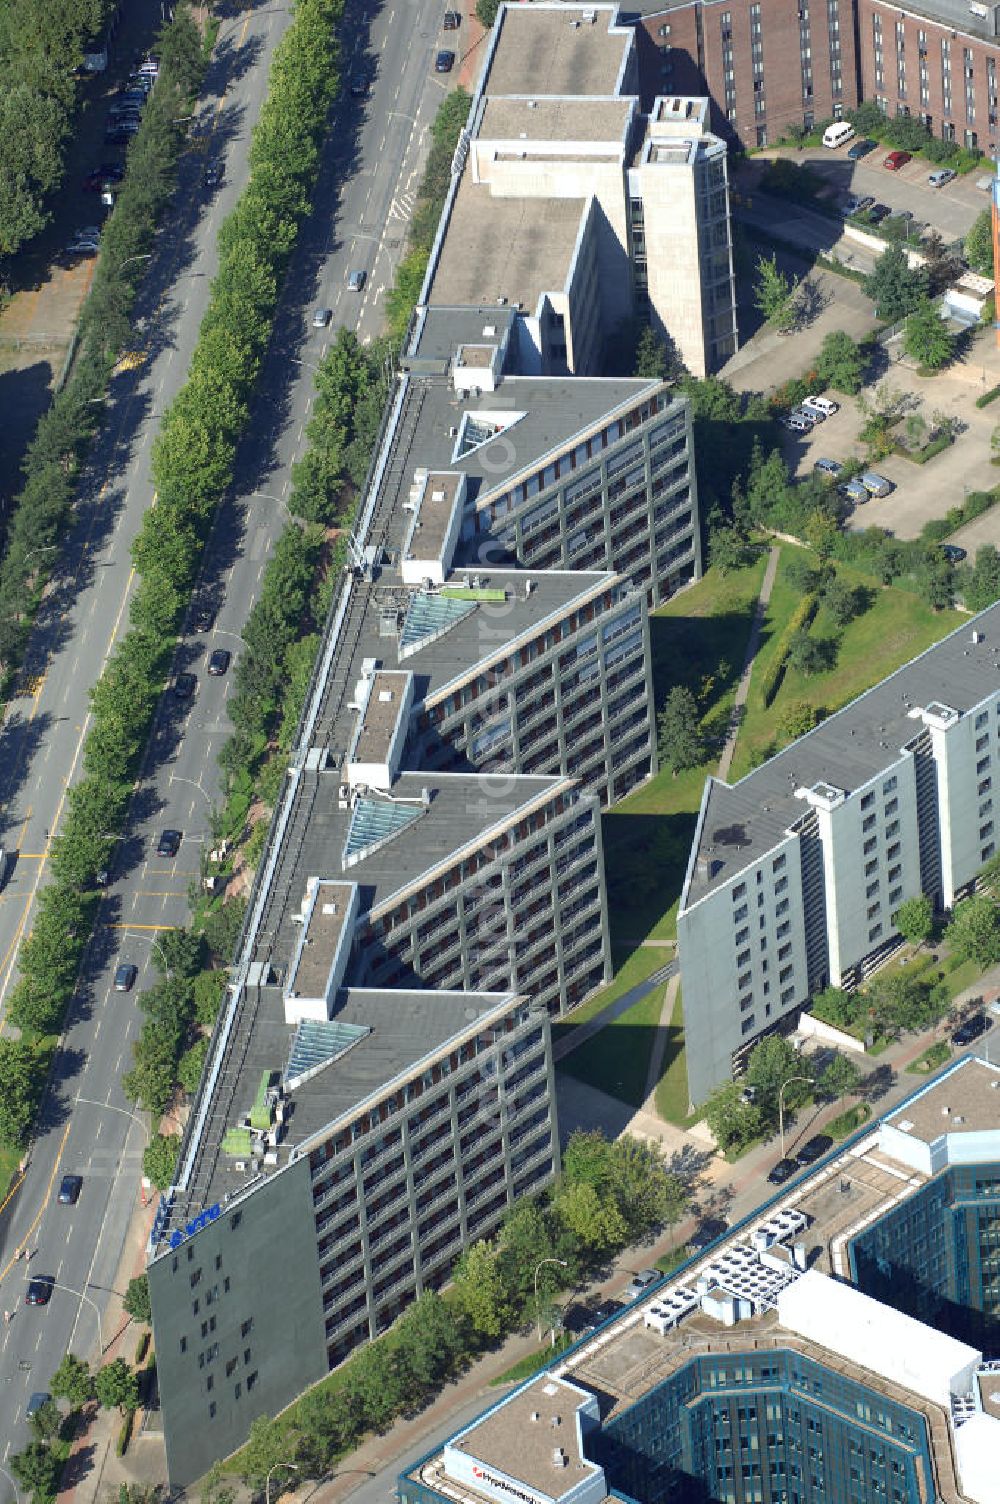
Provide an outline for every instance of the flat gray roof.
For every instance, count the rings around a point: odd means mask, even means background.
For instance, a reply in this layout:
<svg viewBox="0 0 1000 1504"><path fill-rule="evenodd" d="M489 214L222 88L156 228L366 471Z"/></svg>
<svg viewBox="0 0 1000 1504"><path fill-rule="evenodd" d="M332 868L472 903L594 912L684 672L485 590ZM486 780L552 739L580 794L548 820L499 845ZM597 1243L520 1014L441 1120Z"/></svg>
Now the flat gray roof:
<svg viewBox="0 0 1000 1504"><path fill-rule="evenodd" d="M569 142L607 142L622 143L635 106L633 97L598 98L514 97L497 97L491 93L487 99L477 135L478 140L519 140Z"/></svg>
<svg viewBox="0 0 1000 1504"><path fill-rule="evenodd" d="M512 307L482 302L478 294L475 307L464 307L436 305L428 308L419 318L414 352L401 358L405 367L425 362L439 362L442 368L453 358L455 350L462 345L500 345L517 317Z"/></svg>
<svg viewBox="0 0 1000 1504"><path fill-rule="evenodd" d="M404 672L380 670L374 677L353 753L353 760L360 763L372 763L384 761L388 756L394 731L400 716L407 680Z"/></svg>
<svg viewBox="0 0 1000 1504"><path fill-rule="evenodd" d="M577 1411L589 1396L547 1373L473 1424L454 1445L475 1460L507 1473L516 1459L516 1478L545 1496L560 1498L595 1473L595 1466L581 1454L577 1432ZM554 1463L554 1452L558 1449L566 1460Z"/></svg>
<svg viewBox="0 0 1000 1504"><path fill-rule="evenodd" d="M473 676L488 657L509 653L511 644L525 634L537 632L549 614L565 612L575 600L583 600L621 578L609 572L531 571L520 569L475 571L484 589L506 589L507 595L503 605L481 604L433 642L406 657L403 664L417 676L414 703L432 701L452 683ZM466 573L453 572L449 583L460 584ZM533 586L530 596L525 589L529 579Z"/></svg>
<svg viewBox="0 0 1000 1504"><path fill-rule="evenodd" d="M483 297L505 298L514 308L519 304L533 316L542 293L562 291L566 284L587 200L548 197L512 198L494 196L488 183L474 183L468 164L457 192L429 294L429 304L470 302Z"/></svg>
<svg viewBox="0 0 1000 1504"><path fill-rule="evenodd" d="M454 513L461 476L456 472L432 471L427 475L415 516L414 534L410 544L410 556L415 559L436 559L440 557Z"/></svg>
<svg viewBox="0 0 1000 1504"><path fill-rule="evenodd" d="M617 90L624 59L634 40L630 29L610 30L615 8L534 5L505 7L485 88L489 95L567 95L612 96ZM594 21L581 19L586 15L594 16Z"/></svg>
<svg viewBox="0 0 1000 1504"><path fill-rule="evenodd" d="M325 994L332 963L340 942L351 899L352 884L344 883L319 883L303 939L304 943L292 978L295 995L307 998L317 998Z"/></svg>
<svg viewBox="0 0 1000 1504"><path fill-rule="evenodd" d="M969 1056L956 1068L934 1082L922 1093L885 1119L888 1124L929 1145L945 1134L991 1131L1000 1134L1000 1068Z"/></svg>
<svg viewBox="0 0 1000 1504"><path fill-rule="evenodd" d="M910 709L941 703L963 715L1000 686L1000 607L999 603L977 615L732 786L713 778L708 781L697 837L696 856L715 864L710 876L700 873L693 858L681 904L686 909L772 849L807 811L806 802L795 797L796 789L826 783L849 794L898 761L902 748L922 731L922 721L910 717ZM983 640L973 643L974 628Z"/></svg>

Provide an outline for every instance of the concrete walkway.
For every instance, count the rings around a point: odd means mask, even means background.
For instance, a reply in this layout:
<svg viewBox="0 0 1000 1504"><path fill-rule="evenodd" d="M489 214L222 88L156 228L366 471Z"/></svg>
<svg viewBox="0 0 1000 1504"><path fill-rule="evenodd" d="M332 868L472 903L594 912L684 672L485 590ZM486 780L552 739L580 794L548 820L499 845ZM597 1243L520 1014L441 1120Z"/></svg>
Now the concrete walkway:
<svg viewBox="0 0 1000 1504"><path fill-rule="evenodd" d="M776 575L780 551L776 544L770 550L751 629L743 667L737 688L726 741L720 759L717 776L721 780L727 780L742 719L741 712L747 700L753 664L758 651L762 627Z"/></svg>

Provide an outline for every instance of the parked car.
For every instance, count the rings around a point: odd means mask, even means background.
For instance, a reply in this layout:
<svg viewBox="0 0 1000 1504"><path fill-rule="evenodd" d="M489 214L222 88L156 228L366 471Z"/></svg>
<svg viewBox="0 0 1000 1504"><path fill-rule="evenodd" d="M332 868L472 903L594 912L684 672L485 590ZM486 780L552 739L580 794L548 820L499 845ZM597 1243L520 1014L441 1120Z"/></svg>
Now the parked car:
<svg viewBox="0 0 1000 1504"><path fill-rule="evenodd" d="M231 654L229 650L218 648L211 653L208 663L207 671L210 676L223 676L227 672L231 659Z"/></svg>
<svg viewBox="0 0 1000 1504"><path fill-rule="evenodd" d="M332 317L332 310L328 307L319 307L314 310L312 318L312 327L315 329L322 329L327 327L331 321Z"/></svg>
<svg viewBox="0 0 1000 1504"><path fill-rule="evenodd" d="M140 127L139 120L129 118L111 122L105 132L105 144L111 144L124 145L129 143Z"/></svg>
<svg viewBox="0 0 1000 1504"><path fill-rule="evenodd" d="M823 1134L815 1134L800 1147L795 1157L798 1165L803 1166L811 1165L821 1158L833 1145L833 1140L830 1136Z"/></svg>
<svg viewBox="0 0 1000 1504"><path fill-rule="evenodd" d="M161 833L157 844L156 851L156 857L172 859L176 857L182 840L182 832L176 829L168 828Z"/></svg>
<svg viewBox="0 0 1000 1504"><path fill-rule="evenodd" d="M197 682L196 675L190 672L184 672L177 675L174 682L172 692L175 698L182 700L191 698L195 693Z"/></svg>
<svg viewBox="0 0 1000 1504"><path fill-rule="evenodd" d="M967 551L959 545L948 543L941 544L941 550L947 560L951 563L959 563L965 560L967 556Z"/></svg>
<svg viewBox="0 0 1000 1504"><path fill-rule="evenodd" d="M729 1225L724 1218L705 1218L700 1223L693 1234L687 1239L689 1248L695 1252L701 1252L726 1233L729 1229Z"/></svg>
<svg viewBox="0 0 1000 1504"><path fill-rule="evenodd" d="M59 1204L70 1205L75 1205L79 1197L83 1182L82 1176L75 1174L67 1174L62 1177L57 1199Z"/></svg>
<svg viewBox="0 0 1000 1504"><path fill-rule="evenodd" d="M955 171L947 168L941 168L933 171L929 174L928 181L929 186L937 188L942 187L956 178L957 175Z"/></svg>
<svg viewBox="0 0 1000 1504"><path fill-rule="evenodd" d="M880 224L886 219L890 217L892 212L888 206L880 203L875 203L867 211L870 220L876 224Z"/></svg>
<svg viewBox="0 0 1000 1504"><path fill-rule="evenodd" d="M954 1032L951 1037L953 1043L962 1046L969 1044L986 1032L989 1025L984 1011L979 1011L968 1018Z"/></svg>
<svg viewBox="0 0 1000 1504"><path fill-rule="evenodd" d="M26 1418L29 1418L51 1401L51 1395L47 1392L40 1391L32 1393L27 1403L25 1411Z"/></svg>
<svg viewBox="0 0 1000 1504"><path fill-rule="evenodd" d="M868 155L877 148L877 142L869 138L860 138L849 147L846 156L851 160L859 160Z"/></svg>
<svg viewBox="0 0 1000 1504"><path fill-rule="evenodd" d="M768 1183L779 1186L787 1182L797 1171L799 1167L794 1159L787 1157L782 1157L775 1165L767 1176Z"/></svg>
<svg viewBox="0 0 1000 1504"><path fill-rule="evenodd" d="M644 1292L661 1280L662 1276L657 1269L646 1269L635 1274L624 1292L624 1298L627 1303L639 1298Z"/></svg>
<svg viewBox="0 0 1000 1504"><path fill-rule="evenodd" d="M29 1281L25 1298L25 1304L31 1306L43 1306L48 1304L56 1282L54 1274L38 1275Z"/></svg>
<svg viewBox="0 0 1000 1504"><path fill-rule="evenodd" d="M453 10L448 10L444 13L443 24L443 30L456 30L460 28L461 17L460 12Z"/></svg>
<svg viewBox="0 0 1000 1504"><path fill-rule="evenodd" d="M823 396L808 396L803 401L802 406L808 410L815 410L827 417L834 416L839 410L839 403Z"/></svg>
<svg viewBox="0 0 1000 1504"><path fill-rule="evenodd" d="M351 96L357 98L362 98L367 97L370 87L368 77L360 72L354 74L351 79L349 88Z"/></svg>
<svg viewBox="0 0 1000 1504"><path fill-rule="evenodd" d="M892 171L899 171L908 163L912 160L912 154L908 152L900 150L894 150L889 153L884 160L883 164L886 169Z"/></svg>
<svg viewBox="0 0 1000 1504"><path fill-rule="evenodd" d="M224 165L218 159L207 163L204 169L203 178L204 186L209 189L214 189L220 185L224 176Z"/></svg>
<svg viewBox="0 0 1000 1504"><path fill-rule="evenodd" d="M838 486L838 493L853 504L860 505L867 503L870 494L866 488L859 480L851 479Z"/></svg>
<svg viewBox="0 0 1000 1504"><path fill-rule="evenodd" d="M817 409L813 409L802 403L791 410L792 415L806 419L813 427L826 420L827 415Z"/></svg>
<svg viewBox="0 0 1000 1504"><path fill-rule="evenodd" d="M865 471L858 478L869 494L875 497L884 497L889 495L894 488L891 481L876 472Z"/></svg>
<svg viewBox="0 0 1000 1504"><path fill-rule="evenodd" d="M794 413L790 413L779 420L783 426L790 431L800 433L809 433L814 425L812 421L807 418L798 415Z"/></svg>
<svg viewBox="0 0 1000 1504"><path fill-rule="evenodd" d="M452 70L455 60L455 52L448 50L442 50L437 53L435 61L435 72L440 73L448 73Z"/></svg>
<svg viewBox="0 0 1000 1504"><path fill-rule="evenodd" d="M101 192L109 185L118 185L125 177L125 168L119 164L102 164L87 175L82 184L84 191Z"/></svg>
<svg viewBox="0 0 1000 1504"><path fill-rule="evenodd" d="M834 460L826 458L819 458L814 463L813 469L822 475L832 478L835 477L841 473L843 467L840 463Z"/></svg>
<svg viewBox="0 0 1000 1504"><path fill-rule="evenodd" d="M203 633L211 631L215 621L216 613L215 607L209 601L203 601L195 605L192 617L192 627L195 632Z"/></svg>
<svg viewBox="0 0 1000 1504"><path fill-rule="evenodd" d="M120 992L129 992L134 985L138 974L138 967L133 963L123 962L117 967L114 980L114 990Z"/></svg>
<svg viewBox="0 0 1000 1504"><path fill-rule="evenodd" d="M357 269L351 271L348 276L347 283L348 289L353 292L360 292L364 288L367 277L366 271Z"/></svg>

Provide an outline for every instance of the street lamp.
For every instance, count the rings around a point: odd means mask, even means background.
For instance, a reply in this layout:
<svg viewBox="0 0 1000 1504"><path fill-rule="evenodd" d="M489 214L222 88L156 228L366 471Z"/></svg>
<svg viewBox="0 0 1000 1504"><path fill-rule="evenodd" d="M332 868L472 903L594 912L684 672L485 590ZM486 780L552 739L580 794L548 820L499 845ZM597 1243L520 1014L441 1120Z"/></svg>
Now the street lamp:
<svg viewBox="0 0 1000 1504"><path fill-rule="evenodd" d="M172 971L161 941L154 936L148 935L135 930L131 930L129 925L123 925L123 932L127 934L131 933L135 938L146 941L159 951L164 964L167 978L172 979Z"/></svg>
<svg viewBox="0 0 1000 1504"><path fill-rule="evenodd" d="M784 1092L788 1085L797 1082L804 1082L812 1085L812 1078L802 1075L794 1075L784 1081L779 1091L779 1129L781 1149L781 1157L785 1158L784 1115L784 1109L783 1104Z"/></svg>
<svg viewBox="0 0 1000 1504"><path fill-rule="evenodd" d="M554 1257L541 1260L536 1267L534 1273L534 1297L536 1309L537 1337L540 1342L542 1336L539 1306L538 1279L541 1268L548 1264L554 1264L563 1267L568 1267L567 1261Z"/></svg>
<svg viewBox="0 0 1000 1504"><path fill-rule="evenodd" d="M298 1465L287 1462L283 1462L279 1461L272 1465L266 1476L265 1487L265 1504L270 1504L270 1480L273 1473L280 1468L284 1468L295 1471L299 1470Z"/></svg>
<svg viewBox="0 0 1000 1504"><path fill-rule="evenodd" d="M264 493L256 491L247 494L251 498L257 498L270 500L276 503L283 509L290 520L294 520L286 502L282 498L270 493Z"/></svg>
<svg viewBox="0 0 1000 1504"><path fill-rule="evenodd" d="M27 553L22 560L22 564L26 564L27 560L36 554L56 550L59 546L57 543L52 545L42 546L34 548Z"/></svg>
<svg viewBox="0 0 1000 1504"><path fill-rule="evenodd" d="M123 270L125 267L134 262L146 259L151 259L153 253L142 253L144 254L133 255L120 264L119 271Z"/></svg>
<svg viewBox="0 0 1000 1504"><path fill-rule="evenodd" d="M98 1327L100 1353L102 1357L105 1350L103 1340L103 1328L100 1311L95 1301L84 1293L53 1281L50 1288L63 1291L87 1303L94 1311ZM26 1281L31 1279L26 1273Z"/></svg>
<svg viewBox="0 0 1000 1504"><path fill-rule="evenodd" d="M131 1122L139 1125L145 1135L147 1148L152 1140L149 1128L143 1119L128 1110L109 1103L100 1102L93 1099L87 1099L77 1096L75 1100L78 1104L89 1105L116 1112L129 1118ZM145 1182L141 1178L140 1191L143 1207L147 1205ZM127 1144L129 1130L126 1130L126 1139Z"/></svg>

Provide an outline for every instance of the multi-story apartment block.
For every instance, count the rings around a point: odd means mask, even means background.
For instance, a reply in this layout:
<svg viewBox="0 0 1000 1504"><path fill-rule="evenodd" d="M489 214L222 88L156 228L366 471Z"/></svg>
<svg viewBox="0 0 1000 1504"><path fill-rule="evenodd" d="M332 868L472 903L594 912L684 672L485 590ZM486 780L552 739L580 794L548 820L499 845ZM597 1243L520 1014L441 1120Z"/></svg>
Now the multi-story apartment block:
<svg viewBox="0 0 1000 1504"><path fill-rule="evenodd" d="M715 1500L740 1504L999 1504L1000 1409L995 1336L1000 1300L993 1271L1000 1242L1000 1131L996 1109L1000 1071L985 1061L966 1058L798 1179L625 1310L403 1472L397 1484L405 1504L600 1504L608 1498L638 1504ZM964 1339L966 1307L987 1320L986 1330ZM980 1269L992 1283L983 1299L977 1281ZM940 1299L926 1299L928 1278ZM916 1294L921 1320L909 1308Z"/></svg>
<svg viewBox="0 0 1000 1504"><path fill-rule="evenodd" d="M636 314L671 335L689 369L700 377L717 368L737 349L725 142L709 130L707 101L671 95L651 101L648 116L639 108L637 32L619 21L615 6L503 6L490 36L482 81L472 104L464 166L442 220L442 239L432 255L422 299L430 307L496 302L514 309L521 370L589 374L600 369L604 347Z"/></svg>
<svg viewBox="0 0 1000 1504"><path fill-rule="evenodd" d="M641 98L647 104L666 91L711 97L713 127L721 136L738 141L745 148L761 147L779 139L792 125L809 127L823 119L839 116L859 102L853 0L755 0L737 5L728 0L646 0L639 13Z"/></svg>
<svg viewBox="0 0 1000 1504"><path fill-rule="evenodd" d="M1000 689L996 688L1000 609L994 606L892 675L732 787L712 778L706 785L678 916L690 1096L696 1103L740 1068L749 1049L768 1031L791 1026L814 993L829 984L849 987L861 980L900 942L893 918L903 900L924 892L939 910L950 908L996 849L994 782L1000 766Z"/></svg>
<svg viewBox="0 0 1000 1504"><path fill-rule="evenodd" d="M969 0L931 0L928 4L889 5L880 0L857 0L862 97L875 100L887 113L917 116L936 137L995 155L1000 141L998 122L997 68L1000 63L1000 7Z"/></svg>
<svg viewBox="0 0 1000 1504"><path fill-rule="evenodd" d="M244 1440L255 1417L274 1411L392 1321L420 1292L443 1283L463 1246L495 1231L511 1203L549 1183L559 1166L548 1020L579 1003L611 975L599 810L656 770L648 611L701 571L689 405L660 381L589 376L583 324L564 320L565 358L558 354L555 316L533 324L517 298L488 300L456 283L457 301L425 298L414 320L326 631L203 1082L189 1120L174 1188L163 1198L149 1248L149 1276L170 1479L185 1485ZM598 93L589 138L598 157L611 113L625 132L633 114L634 32L614 24L615 11L540 6L498 26L486 67L497 96L477 95L475 120L491 120L499 144L522 117L551 140L554 121L580 119ZM720 255L711 285L723 285L724 173L701 130L705 111L683 108L675 116L696 141L697 220ZM459 267L463 219L458 202L468 160L502 173L509 150L487 151L474 132L459 153L433 267ZM534 25L542 28L525 55L549 59L549 88L566 76L588 99L540 97L510 99L518 49ZM472 222L517 257L524 251L487 195ZM619 292L601 277L588 291L590 319ZM545 264L545 236L561 215L547 206L536 258ZM614 168L625 236L624 158ZM595 229L589 255L606 256L612 241ZM603 215L592 193L587 214L595 227Z"/></svg>

